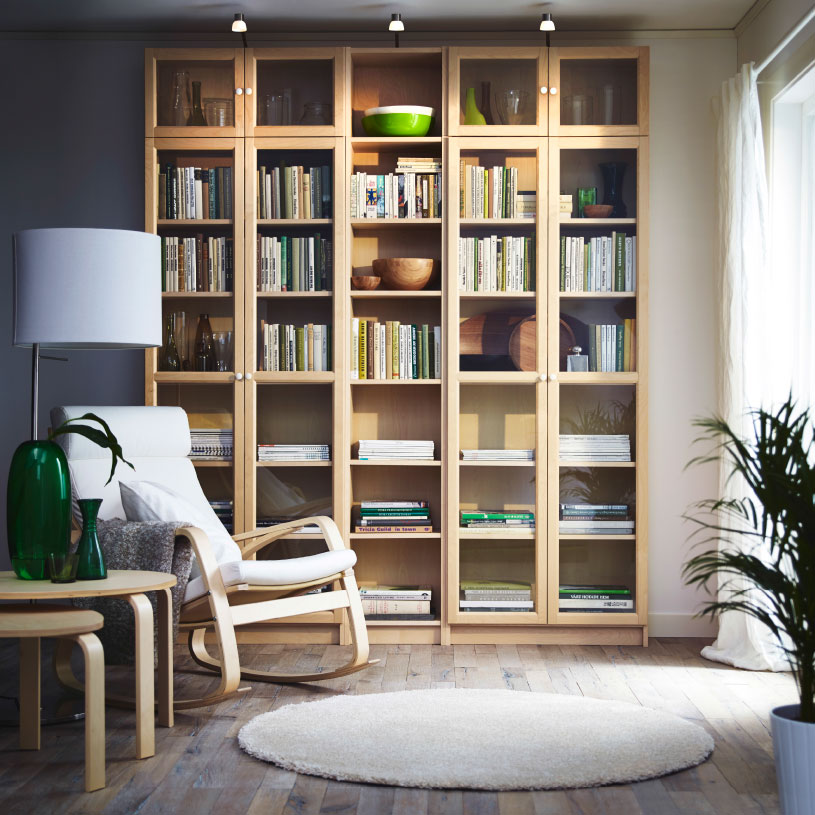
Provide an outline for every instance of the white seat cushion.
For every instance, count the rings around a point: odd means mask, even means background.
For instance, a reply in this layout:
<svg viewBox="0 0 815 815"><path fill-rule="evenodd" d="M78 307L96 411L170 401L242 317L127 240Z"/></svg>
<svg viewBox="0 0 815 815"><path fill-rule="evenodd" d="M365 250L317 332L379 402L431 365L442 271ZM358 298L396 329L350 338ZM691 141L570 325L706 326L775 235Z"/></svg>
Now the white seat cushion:
<svg viewBox="0 0 815 815"><path fill-rule="evenodd" d="M244 560L221 563L219 567L225 586L230 586L244 583L256 586L270 586L287 585L308 582L332 575L353 567L356 562L356 553L349 549L330 551L310 556L277 560ZM202 578L198 577L189 581L183 601L188 602L207 593Z"/></svg>

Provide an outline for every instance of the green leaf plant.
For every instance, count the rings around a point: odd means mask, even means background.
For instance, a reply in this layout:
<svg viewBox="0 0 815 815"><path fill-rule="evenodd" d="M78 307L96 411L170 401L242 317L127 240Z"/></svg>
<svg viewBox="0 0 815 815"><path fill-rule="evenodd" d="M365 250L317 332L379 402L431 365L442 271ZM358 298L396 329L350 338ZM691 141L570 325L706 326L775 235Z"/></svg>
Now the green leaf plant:
<svg viewBox="0 0 815 815"><path fill-rule="evenodd" d="M691 460L687 466L716 462L721 458L728 469L728 483L743 479L748 497L705 500L694 505L694 512L684 516L698 526L690 538L705 550L688 560L683 569L686 584L706 588L719 580L719 597L705 602L699 616L716 617L725 611L740 611L768 626L788 660L795 676L800 700L800 721L815 723L815 466L814 427L809 409L798 409L791 396L774 412L762 409L751 411L753 438L740 438L722 417L702 418L693 423L702 430L697 441L708 445L710 451Z"/></svg>
<svg viewBox="0 0 815 815"><path fill-rule="evenodd" d="M106 485L112 480L119 460L134 469L133 465L124 458L122 449L115 436L106 422L95 414L89 412L80 417L69 419L55 429L49 432L48 440L53 440L56 436L74 433L83 436L100 447L111 451L112 461L110 475ZM92 421L101 425L102 430L86 425L72 423L82 421Z"/></svg>

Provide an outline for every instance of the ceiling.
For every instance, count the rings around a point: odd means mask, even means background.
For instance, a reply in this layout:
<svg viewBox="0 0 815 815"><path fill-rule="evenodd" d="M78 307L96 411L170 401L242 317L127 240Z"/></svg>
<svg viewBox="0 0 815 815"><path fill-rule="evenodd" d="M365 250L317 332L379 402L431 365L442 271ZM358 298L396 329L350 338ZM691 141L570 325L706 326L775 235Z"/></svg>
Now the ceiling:
<svg viewBox="0 0 815 815"><path fill-rule="evenodd" d="M374 0L239 0L221 3L210 0L26 0L15 3L4 3L0 31L15 32L225 33L234 13L242 10L248 20L250 44L252 33L297 32L343 33L381 31L392 12L401 12L406 25L406 42L411 31L534 31L541 11L551 11L560 30L628 30L733 29L755 0L555 0L551 3L485 0L395 0L381 3Z"/></svg>

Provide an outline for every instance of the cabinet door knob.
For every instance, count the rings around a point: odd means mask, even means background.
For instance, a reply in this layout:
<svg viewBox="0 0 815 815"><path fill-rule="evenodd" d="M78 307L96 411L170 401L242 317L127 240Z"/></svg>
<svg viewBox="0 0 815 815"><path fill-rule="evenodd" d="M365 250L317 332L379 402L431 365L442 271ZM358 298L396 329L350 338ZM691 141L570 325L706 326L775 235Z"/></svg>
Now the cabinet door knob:
<svg viewBox="0 0 815 815"><path fill-rule="evenodd" d="M235 378L237 381L241 381L243 378L243 374L240 372L236 372L235 377Z"/></svg>
<svg viewBox="0 0 815 815"><path fill-rule="evenodd" d="M251 380L253 376L251 372L247 372L245 375L245 379L247 380Z"/></svg>
<svg viewBox="0 0 815 815"><path fill-rule="evenodd" d="M551 373L549 376L549 380L553 382L557 380L557 376L555 373Z"/></svg>
<svg viewBox="0 0 815 815"><path fill-rule="evenodd" d="M546 374L541 374L539 377L539 381L543 382L547 381L547 377L548 378Z"/></svg>
<svg viewBox="0 0 815 815"><path fill-rule="evenodd" d="M246 95L252 95L253 91L251 87L247 87L245 90Z"/></svg>
<svg viewBox="0 0 815 815"><path fill-rule="evenodd" d="M547 86L541 86L540 91L541 94L547 94L548 90Z"/></svg>
<svg viewBox="0 0 815 815"><path fill-rule="evenodd" d="M236 95L240 96L241 95L243 94L243 90L241 87L237 87L235 90Z"/></svg>
<svg viewBox="0 0 815 815"><path fill-rule="evenodd" d="M551 87L549 90L550 95L556 95L558 91L556 87Z"/></svg>

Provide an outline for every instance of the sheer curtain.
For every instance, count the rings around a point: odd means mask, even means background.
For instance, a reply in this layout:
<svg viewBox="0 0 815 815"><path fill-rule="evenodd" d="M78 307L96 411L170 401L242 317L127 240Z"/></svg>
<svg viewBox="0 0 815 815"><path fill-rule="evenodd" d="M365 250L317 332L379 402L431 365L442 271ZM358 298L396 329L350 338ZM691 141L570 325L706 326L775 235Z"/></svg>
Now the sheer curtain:
<svg viewBox="0 0 815 815"><path fill-rule="evenodd" d="M717 258L718 358L718 412L734 430L749 438L752 430L747 410L768 401L763 392L764 378L782 350L772 338L773 328L766 316L766 305L775 293L768 263L769 250L768 198L763 144L755 68L746 64L738 74L723 84L720 96L714 104L717 121ZM740 612L728 611L721 616L717 641L702 650L703 657L742 668L758 670L787 670L788 666L769 631L762 624ZM727 471L722 468L719 477L719 495L733 497L747 494L744 485L733 480L727 481ZM731 590L740 588L736 580L727 577Z"/></svg>

